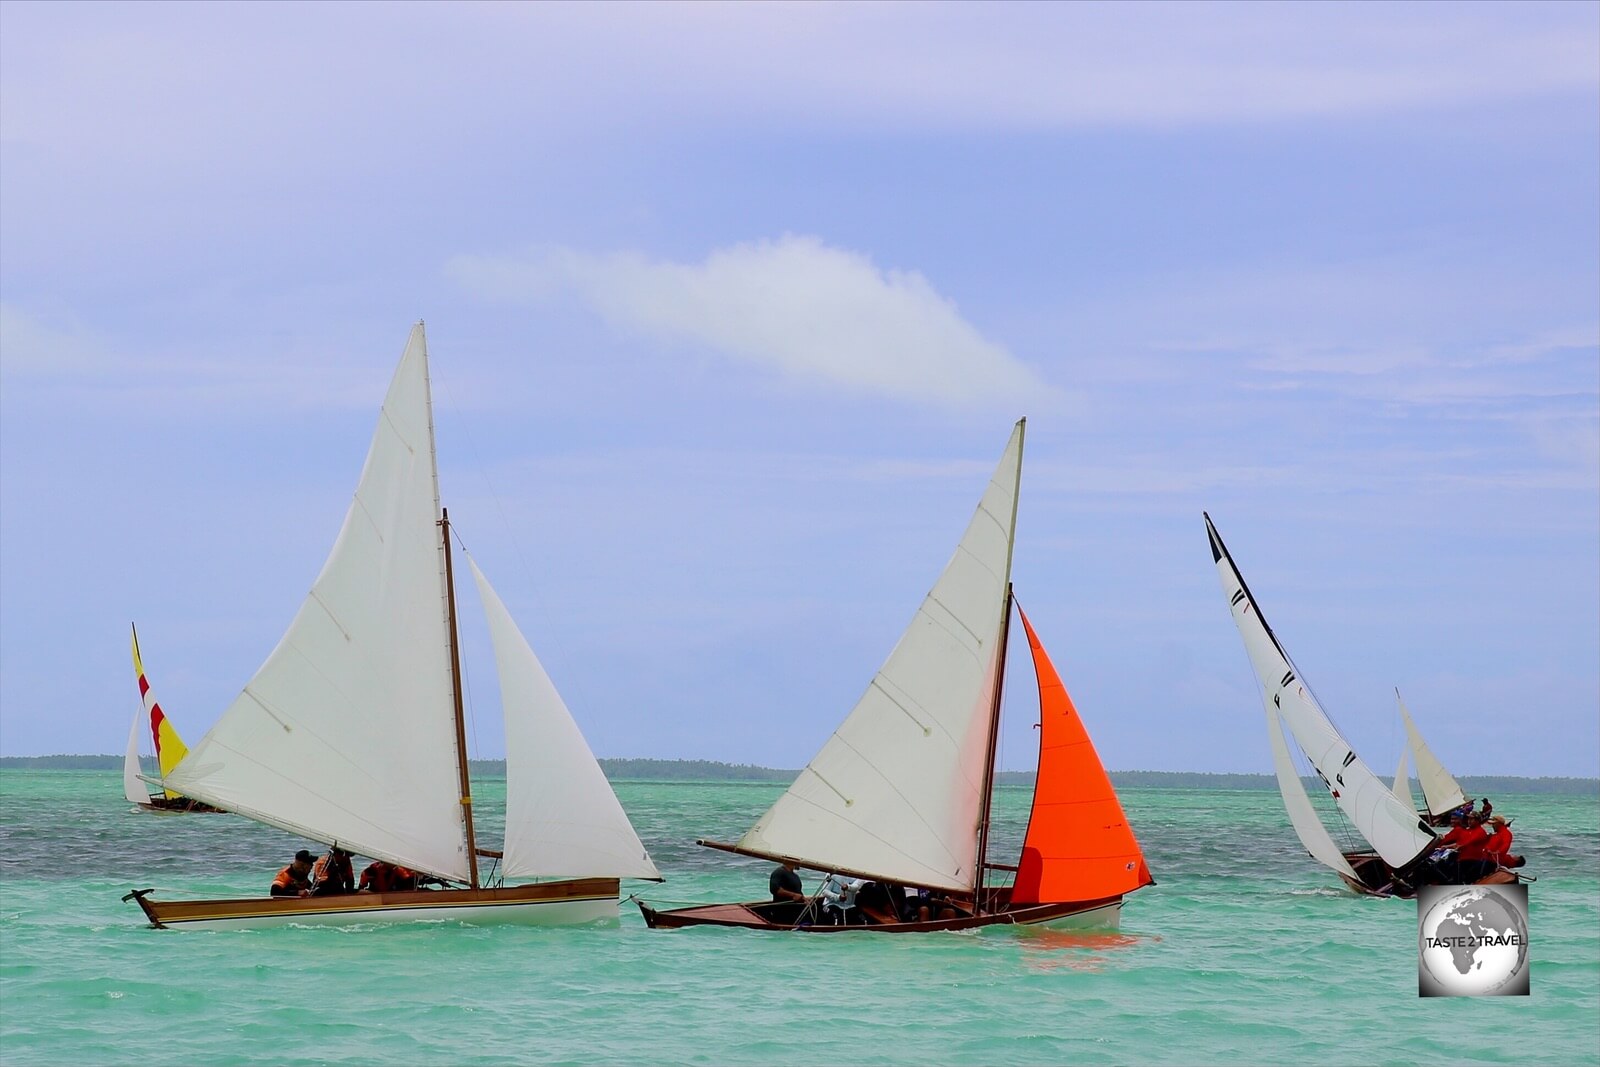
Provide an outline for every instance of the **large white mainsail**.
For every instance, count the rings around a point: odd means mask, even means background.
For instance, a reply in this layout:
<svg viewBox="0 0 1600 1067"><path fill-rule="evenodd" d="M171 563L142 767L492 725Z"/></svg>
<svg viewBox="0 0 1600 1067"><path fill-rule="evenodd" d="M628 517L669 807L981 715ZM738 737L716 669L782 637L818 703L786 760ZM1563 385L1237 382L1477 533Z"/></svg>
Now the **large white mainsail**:
<svg viewBox="0 0 1600 1067"><path fill-rule="evenodd" d="M140 737L145 719L142 710L134 715L124 759L123 777L125 798L132 803L146 805L150 803L150 793L142 781L139 755Z"/></svg>
<svg viewBox="0 0 1600 1067"><path fill-rule="evenodd" d="M470 555L469 560L488 622L500 681L507 760L507 801L503 869L506 877L610 876L660 880L659 875L560 695L494 589Z"/></svg>
<svg viewBox="0 0 1600 1067"><path fill-rule="evenodd" d="M332 552L285 635L243 692L171 774L166 784L183 794L300 835L452 879L467 880L469 867L458 774L445 581L425 335L420 323L413 329L385 399L358 487Z"/></svg>
<svg viewBox="0 0 1600 1067"><path fill-rule="evenodd" d="M1407 732L1409 745L1416 765L1418 781L1422 788L1429 813L1436 815L1451 811L1467 802L1462 788L1429 747L1414 723L1396 687L1397 702Z"/></svg>
<svg viewBox="0 0 1600 1067"><path fill-rule="evenodd" d="M792 858L814 867L860 872L907 884L970 890L977 882L977 834L986 774L994 681L1009 578L1025 423L1019 421L974 515L951 560L858 704L780 799L738 842L739 849Z"/></svg>
<svg viewBox="0 0 1600 1067"><path fill-rule="evenodd" d="M1206 515L1208 536L1225 595L1260 683L1269 717L1279 716L1347 818L1392 868L1404 868L1433 845L1434 835L1362 761L1335 728L1271 631L1211 522ZM1285 790L1286 807L1291 804Z"/></svg>

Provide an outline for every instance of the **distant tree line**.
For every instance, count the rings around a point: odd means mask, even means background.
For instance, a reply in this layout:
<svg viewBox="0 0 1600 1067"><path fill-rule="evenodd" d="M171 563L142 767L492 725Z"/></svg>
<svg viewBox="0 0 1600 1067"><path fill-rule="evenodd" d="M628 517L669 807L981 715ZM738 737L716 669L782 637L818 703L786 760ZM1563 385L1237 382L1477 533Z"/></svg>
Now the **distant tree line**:
<svg viewBox="0 0 1600 1067"><path fill-rule="evenodd" d="M789 783L799 771L704 760L678 760L603 758L598 761L608 778L612 780ZM1266 774L1232 774L1156 771L1112 771L1109 775L1115 787L1230 790L1276 790L1276 777ZM1600 795L1600 779L1568 777L1468 776L1458 779L1466 793L1474 798L1499 794L1539 794ZM0 768L100 771L121 769L123 757L110 755L0 756ZM486 777L504 777L505 760L470 760L471 773ZM1035 778L1032 771L1000 771L996 782L1002 786L1031 787ZM1304 782L1313 795L1324 788L1318 779L1308 777ZM153 760L144 759L146 773L153 771Z"/></svg>

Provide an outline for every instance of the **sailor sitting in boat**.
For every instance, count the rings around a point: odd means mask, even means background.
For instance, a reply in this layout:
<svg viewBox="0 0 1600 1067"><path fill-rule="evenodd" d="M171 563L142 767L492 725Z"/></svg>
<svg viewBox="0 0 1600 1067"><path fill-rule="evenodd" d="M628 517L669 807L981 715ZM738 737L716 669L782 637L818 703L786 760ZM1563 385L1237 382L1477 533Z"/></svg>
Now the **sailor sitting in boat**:
<svg viewBox="0 0 1600 1067"><path fill-rule="evenodd" d="M824 914L833 925L850 925L850 912L854 909L856 895L868 881L864 879L845 879L830 872L826 877L819 895L823 904Z"/></svg>
<svg viewBox="0 0 1600 1067"><path fill-rule="evenodd" d="M313 868L313 895L320 896L349 894L355 892L356 888L350 852L334 845L327 854L317 860Z"/></svg>
<svg viewBox="0 0 1600 1067"><path fill-rule="evenodd" d="M270 888L270 896L307 897L312 893L311 878L312 867L316 858L307 850L301 849L296 854L292 863L278 872Z"/></svg>

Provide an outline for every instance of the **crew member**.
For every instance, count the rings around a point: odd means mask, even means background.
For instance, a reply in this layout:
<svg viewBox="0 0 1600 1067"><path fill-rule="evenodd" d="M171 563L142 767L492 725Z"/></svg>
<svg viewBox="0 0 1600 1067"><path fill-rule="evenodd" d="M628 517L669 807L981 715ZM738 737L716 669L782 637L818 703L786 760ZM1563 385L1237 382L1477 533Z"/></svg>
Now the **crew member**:
<svg viewBox="0 0 1600 1067"><path fill-rule="evenodd" d="M302 849L296 853L293 862L278 872L270 888L270 896L308 897L312 894L311 873L315 859L309 851Z"/></svg>
<svg viewBox="0 0 1600 1067"><path fill-rule="evenodd" d="M319 896L348 894L355 892L355 882L350 853L336 845L327 853L317 860L313 868L313 895Z"/></svg>
<svg viewBox="0 0 1600 1067"><path fill-rule="evenodd" d="M387 863L381 860L376 860L363 870L359 884L359 891L380 893L396 891L413 890L418 888L417 874L406 867Z"/></svg>
<svg viewBox="0 0 1600 1067"><path fill-rule="evenodd" d="M1507 819L1497 814L1491 816L1488 821L1491 833L1484 845L1485 859L1492 865L1489 870L1509 866L1508 860L1513 838Z"/></svg>
<svg viewBox="0 0 1600 1067"><path fill-rule="evenodd" d="M782 861L780 866L773 870L769 879L769 888L773 903L788 901L804 903L808 900L804 892L802 880L797 873L796 864L790 861Z"/></svg>

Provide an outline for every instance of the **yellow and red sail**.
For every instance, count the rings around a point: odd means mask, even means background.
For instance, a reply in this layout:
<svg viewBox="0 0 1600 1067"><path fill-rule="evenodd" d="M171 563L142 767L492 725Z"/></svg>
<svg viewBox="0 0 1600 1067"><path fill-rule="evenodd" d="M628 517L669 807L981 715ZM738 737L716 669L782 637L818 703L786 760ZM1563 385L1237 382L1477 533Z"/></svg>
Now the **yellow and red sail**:
<svg viewBox="0 0 1600 1067"><path fill-rule="evenodd" d="M132 639L132 655L142 701L150 721L150 727L160 774L164 778L188 752L187 748L157 702L145 675L137 639L137 632L134 628ZM168 799L177 798L180 794L166 789L165 794Z"/></svg>
<svg viewBox="0 0 1600 1067"><path fill-rule="evenodd" d="M1020 605L1018 610L1032 652L1040 696L1040 756L1032 811L1012 895L1013 904L1073 902L1113 898L1153 883L1144 855L1129 825L1112 785L1072 701Z"/></svg>

